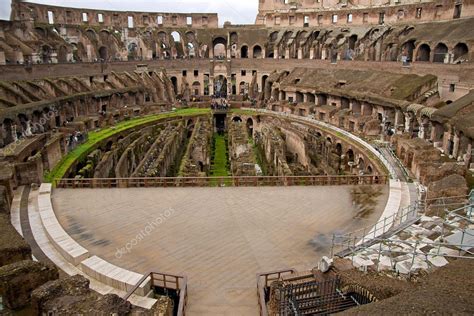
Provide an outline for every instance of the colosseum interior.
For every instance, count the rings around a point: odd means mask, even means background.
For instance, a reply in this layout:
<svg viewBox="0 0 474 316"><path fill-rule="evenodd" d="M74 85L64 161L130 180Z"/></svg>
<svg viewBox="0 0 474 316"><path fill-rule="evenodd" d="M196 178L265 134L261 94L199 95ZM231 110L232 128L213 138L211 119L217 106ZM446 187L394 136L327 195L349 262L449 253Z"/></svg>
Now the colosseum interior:
<svg viewBox="0 0 474 316"><path fill-rule="evenodd" d="M179 13L119 11L66 7L21 1L11 0L11 18L0 23L0 315L324 315L340 313L364 315L436 314L474 315L474 0L259 0L253 25L220 21L217 13Z"/></svg>

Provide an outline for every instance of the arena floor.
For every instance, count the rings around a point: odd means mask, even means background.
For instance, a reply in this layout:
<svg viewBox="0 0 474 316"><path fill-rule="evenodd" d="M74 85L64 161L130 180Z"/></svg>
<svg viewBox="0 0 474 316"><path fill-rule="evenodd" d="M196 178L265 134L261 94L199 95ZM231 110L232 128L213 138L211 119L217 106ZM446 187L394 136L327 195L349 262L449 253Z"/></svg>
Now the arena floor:
<svg viewBox="0 0 474 316"><path fill-rule="evenodd" d="M191 315L209 314L230 315L258 315L255 274L284 268L309 269L317 265L318 258L329 254L332 233L336 231L348 231L371 225L376 222L383 210L388 197L388 186L377 186L378 191L384 193L377 197L377 204L374 211L365 214L364 219L353 219L358 212L352 198L351 187L343 186L328 187L211 188L83 189L56 189L53 194L53 205L60 223L71 236L92 253L118 266L141 273L152 270L177 274L187 274L189 283L189 295L187 312Z"/></svg>

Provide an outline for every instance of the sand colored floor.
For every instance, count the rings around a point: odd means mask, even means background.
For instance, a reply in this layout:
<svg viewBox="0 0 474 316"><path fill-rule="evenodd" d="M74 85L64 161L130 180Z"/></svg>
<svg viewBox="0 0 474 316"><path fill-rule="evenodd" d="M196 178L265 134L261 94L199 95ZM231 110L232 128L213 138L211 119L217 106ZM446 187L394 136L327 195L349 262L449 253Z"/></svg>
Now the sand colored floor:
<svg viewBox="0 0 474 316"><path fill-rule="evenodd" d="M336 231L348 231L371 225L376 222L386 204L388 187L382 186L378 187L383 194L378 197L378 204L375 210L363 219L353 219L358 210L354 206L349 187L278 187L256 188L200 188L80 189L72 190L56 189L53 194L53 204L60 223L72 237L92 253L119 266L141 273L152 269L175 274L187 274L189 282L189 294L187 311L189 315L257 315L256 273L285 268L310 269L317 265L318 258L329 254L331 234Z"/></svg>

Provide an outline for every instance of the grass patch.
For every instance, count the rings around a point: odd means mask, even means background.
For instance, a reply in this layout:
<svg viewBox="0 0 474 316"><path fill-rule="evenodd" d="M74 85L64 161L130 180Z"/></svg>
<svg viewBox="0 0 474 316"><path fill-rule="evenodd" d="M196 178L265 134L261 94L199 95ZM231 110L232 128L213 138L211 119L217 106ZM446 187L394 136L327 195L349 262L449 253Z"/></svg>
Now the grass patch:
<svg viewBox="0 0 474 316"><path fill-rule="evenodd" d="M113 135L140 125L168 118L171 118L181 116L191 116L211 113L209 109L181 109L171 113L167 113L150 115L121 122L113 126L96 131L92 131L88 133L88 140L84 143L80 145L61 159L61 161L56 165L54 169L44 174L44 182L51 182L55 179L60 179L64 177L75 161L85 158L94 148L97 144Z"/></svg>
<svg viewBox="0 0 474 316"><path fill-rule="evenodd" d="M227 155L227 146L225 136L215 133L213 137L213 151L211 167L211 176L221 177L225 176L229 176L228 162Z"/></svg>
<svg viewBox="0 0 474 316"><path fill-rule="evenodd" d="M230 175L229 168L228 158L227 143L226 135L222 135L215 132L213 136L212 149L210 177L226 177ZM216 179L211 179L211 186L216 186L222 184L226 186L232 185L232 181L229 179L220 180Z"/></svg>

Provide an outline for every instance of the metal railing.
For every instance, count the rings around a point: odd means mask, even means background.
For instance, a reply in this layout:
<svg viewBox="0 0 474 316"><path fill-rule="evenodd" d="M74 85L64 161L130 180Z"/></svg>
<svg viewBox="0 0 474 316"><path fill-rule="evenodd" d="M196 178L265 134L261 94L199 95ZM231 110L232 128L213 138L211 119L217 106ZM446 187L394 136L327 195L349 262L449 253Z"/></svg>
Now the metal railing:
<svg viewBox="0 0 474 316"><path fill-rule="evenodd" d="M377 222L372 226L365 227L345 234L333 234L331 249L331 258L336 254L339 256L346 256L365 244L367 242L375 242L379 238L387 238L410 225L419 219L419 210L420 210L418 202L415 202L414 204L401 209L396 213L390 216L385 217ZM336 248L341 249L336 252Z"/></svg>
<svg viewBox="0 0 474 316"><path fill-rule="evenodd" d="M279 280L281 280L282 276L286 275L290 275L296 273L296 269L287 269L283 270L261 273L257 274L257 292L259 308L261 316L268 316L268 312L266 302L266 294L265 292L272 282Z"/></svg>
<svg viewBox="0 0 474 316"><path fill-rule="evenodd" d="M386 184L388 180L388 176L380 175L369 175L329 176L267 176L215 177L181 177L141 178L96 178L74 179L57 179L53 180L53 185L57 188L125 188L148 187L211 187L222 186L247 187L270 186L321 186L344 185L363 185Z"/></svg>
<svg viewBox="0 0 474 316"><path fill-rule="evenodd" d="M152 271L150 271L143 276L138 282L123 298L124 300L128 300L133 293L134 293L150 276L152 291L154 287L159 287L168 290L174 290L179 296L179 301L177 311L177 316L184 316L187 303L187 276L175 275Z"/></svg>

